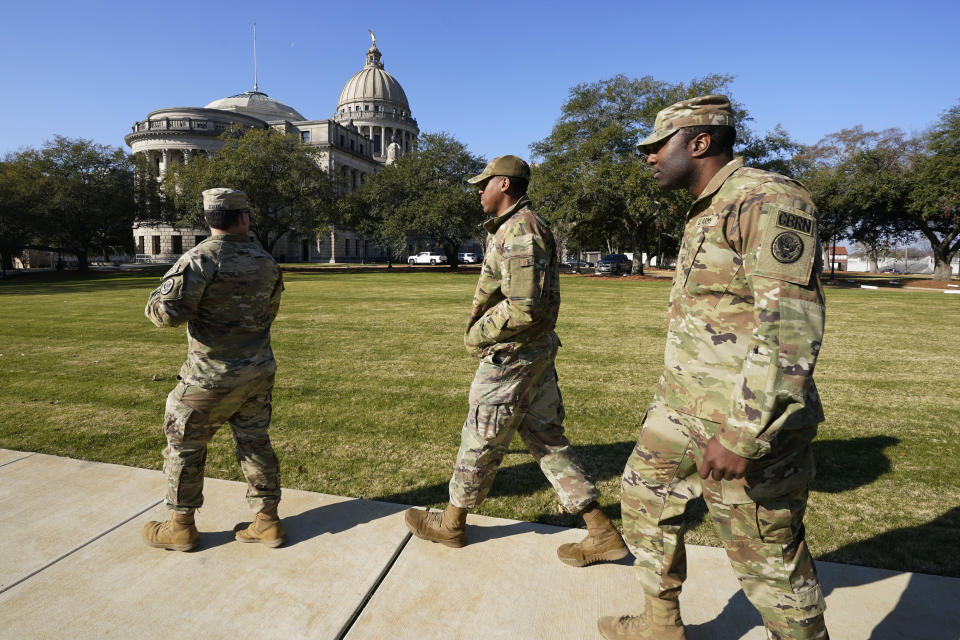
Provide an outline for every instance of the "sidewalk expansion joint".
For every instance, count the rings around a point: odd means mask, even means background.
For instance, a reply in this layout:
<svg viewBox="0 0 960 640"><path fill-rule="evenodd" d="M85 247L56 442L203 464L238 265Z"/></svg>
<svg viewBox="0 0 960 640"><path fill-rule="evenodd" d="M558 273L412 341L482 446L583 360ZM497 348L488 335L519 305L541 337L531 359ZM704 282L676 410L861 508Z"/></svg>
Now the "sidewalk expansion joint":
<svg viewBox="0 0 960 640"><path fill-rule="evenodd" d="M79 545L55 558L49 562L36 569L6 586L0 587L0 594L5 592L20 584L50 567L96 541L155 507L163 502L163 500L157 500L145 508Z"/></svg>
<svg viewBox="0 0 960 640"><path fill-rule="evenodd" d="M403 540L398 546L388 561L379 574L373 585L368 590L366 594L338 633L333 640L343 640L350 631L355 623L394 565L402 552L412 537L411 533L407 532Z"/></svg>
<svg viewBox="0 0 960 640"><path fill-rule="evenodd" d="M0 464L0 467L2 467L21 461L36 454L32 452L28 453L22 457L7 461L7 462Z"/></svg>

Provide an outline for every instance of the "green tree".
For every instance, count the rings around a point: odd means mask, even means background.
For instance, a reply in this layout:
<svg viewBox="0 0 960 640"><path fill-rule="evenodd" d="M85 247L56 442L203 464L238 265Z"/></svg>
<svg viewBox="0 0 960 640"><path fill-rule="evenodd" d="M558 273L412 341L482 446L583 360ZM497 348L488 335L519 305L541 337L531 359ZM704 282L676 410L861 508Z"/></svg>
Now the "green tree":
<svg viewBox="0 0 960 640"><path fill-rule="evenodd" d="M30 149L7 155L0 165L0 274L13 267L13 259L32 242L39 227L38 222L42 212L44 181L38 166L38 151Z"/></svg>
<svg viewBox="0 0 960 640"><path fill-rule="evenodd" d="M914 168L907 210L917 230L925 236L930 243L935 261L934 280L950 280L952 275L951 262L960 250L960 104L944 112L937 123L922 136L920 148L911 157Z"/></svg>
<svg viewBox="0 0 960 640"><path fill-rule="evenodd" d="M560 117L548 137L530 146L533 157L539 161L531 195L557 228L561 242L587 238L593 242L605 243L610 250L623 247L634 251L633 273L642 273L641 253L662 253L665 239L670 251L674 250L682 232L682 214L693 200L686 192L661 192L636 147L637 143L651 131L658 111L678 101L709 93L728 93L732 75L711 75L684 83L667 83L648 76L638 79L619 75L609 79L573 86L562 108ZM746 126L750 119L745 109L734 102L738 123L738 152L756 166L782 171L787 169L797 146L780 126L763 136L758 136Z"/></svg>
<svg viewBox="0 0 960 640"><path fill-rule="evenodd" d="M417 149L400 157L377 174L370 176L361 187L342 207L348 214L344 222L373 237L381 247L391 250L395 256L405 248L408 238L425 237L442 247L452 269L457 267L457 250L462 240L472 234L484 218L476 190L465 182L466 177L481 173L485 160L470 153L464 145L445 132L421 134Z"/></svg>
<svg viewBox="0 0 960 640"><path fill-rule="evenodd" d="M89 140L58 136L44 145L36 159L36 167L44 179L43 202L36 242L36 247L75 254L78 260L78 269L85 272L88 268L88 257L91 249L100 250L106 258L112 248L132 249L132 225L134 217L133 190L133 174L129 156L121 149L95 143Z"/></svg>
<svg viewBox="0 0 960 640"><path fill-rule="evenodd" d="M312 235L325 227L332 217L338 193L335 183L320 165L320 153L317 148L302 144L297 137L280 133L272 129L245 129L237 127L229 129L222 135L224 146L209 158L197 156L190 163L171 166L164 177L165 195L176 207L181 225L203 226L202 190L224 186L246 192L251 212L251 232L266 250L271 251L279 240L288 234Z"/></svg>
<svg viewBox="0 0 960 640"><path fill-rule="evenodd" d="M872 273L878 271L877 260L886 253L888 247L911 240L916 226L905 212L913 170L909 157L912 142L897 128L878 132L865 130L859 125L826 136L799 157L797 163L821 213L821 238L834 243L840 238L852 239L862 245Z"/></svg>

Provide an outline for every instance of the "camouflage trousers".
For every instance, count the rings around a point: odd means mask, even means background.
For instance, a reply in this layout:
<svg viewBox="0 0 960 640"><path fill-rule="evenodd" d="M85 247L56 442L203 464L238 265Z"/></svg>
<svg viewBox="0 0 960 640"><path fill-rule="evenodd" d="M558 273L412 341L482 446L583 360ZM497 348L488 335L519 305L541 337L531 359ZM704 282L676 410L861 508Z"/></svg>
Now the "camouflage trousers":
<svg viewBox="0 0 960 640"><path fill-rule="evenodd" d="M697 472L708 440L716 433L719 424L677 412L656 401L649 408L636 446L623 473L621 500L625 540L635 556L638 576L646 593L656 598L677 599L686 576L683 511L689 501L702 495L745 594L761 614L769 637L779 640L828 639L823 616L825 605L811 554L805 542L803 520L807 499L807 485L812 472L809 431L798 432L792 446L781 447L782 453L763 458L745 479L726 481L700 478Z"/></svg>
<svg viewBox="0 0 960 640"><path fill-rule="evenodd" d="M450 502L455 506L468 509L478 506L487 496L503 458L515 433L519 433L525 444L558 495L563 506L569 513L577 513L599 497L599 491L588 477L564 432L562 424L565 414L554 363L555 345L543 352L539 351L520 355L499 353L483 357L471 386L469 412L462 428L461 443L454 472L449 485Z"/></svg>
<svg viewBox="0 0 960 640"><path fill-rule="evenodd" d="M248 484L246 496L249 506L256 511L278 504L281 492L279 464L268 435L272 406L271 402L274 379L272 375L229 389L208 389L180 382L167 398L163 429L168 443L164 453L164 470L168 483L166 504L173 511L182 512L201 507L207 445L224 422L230 423L236 445L236 457Z"/></svg>

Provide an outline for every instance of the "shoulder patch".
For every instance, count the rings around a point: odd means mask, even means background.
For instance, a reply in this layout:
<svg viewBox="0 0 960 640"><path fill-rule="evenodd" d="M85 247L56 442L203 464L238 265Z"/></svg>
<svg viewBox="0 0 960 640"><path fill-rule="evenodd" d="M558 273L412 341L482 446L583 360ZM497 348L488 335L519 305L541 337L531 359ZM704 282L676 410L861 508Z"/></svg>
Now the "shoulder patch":
<svg viewBox="0 0 960 640"><path fill-rule="evenodd" d="M162 300L177 300L183 297L183 288L186 269L182 266L179 270L175 271L166 275L157 290Z"/></svg>
<svg viewBox="0 0 960 640"><path fill-rule="evenodd" d="M753 275L776 279L800 285L808 285L819 246L817 228L817 220L814 214L779 204L764 204L764 213L761 225L761 240L753 270Z"/></svg>

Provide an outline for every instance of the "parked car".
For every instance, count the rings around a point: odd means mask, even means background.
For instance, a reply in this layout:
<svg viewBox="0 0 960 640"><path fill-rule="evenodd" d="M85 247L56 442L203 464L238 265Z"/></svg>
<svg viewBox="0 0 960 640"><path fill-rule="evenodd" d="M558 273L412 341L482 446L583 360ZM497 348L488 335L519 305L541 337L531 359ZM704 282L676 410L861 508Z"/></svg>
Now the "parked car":
<svg viewBox="0 0 960 640"><path fill-rule="evenodd" d="M470 264L479 263L481 260L479 254L472 252L465 252L463 253L458 253L458 262L465 264Z"/></svg>
<svg viewBox="0 0 960 640"><path fill-rule="evenodd" d="M604 256L597 262L596 269L596 274L605 274L616 275L629 274L632 268L632 261L626 256L622 254L609 254Z"/></svg>
<svg viewBox="0 0 960 640"><path fill-rule="evenodd" d="M407 261L409 265L422 264L427 264L434 265L446 262L446 256L437 252L425 251L408 257Z"/></svg>
<svg viewBox="0 0 960 640"><path fill-rule="evenodd" d="M900 274L904 273L899 269L895 268L890 267L892 268L887 268L881 271L883 273Z"/></svg>
<svg viewBox="0 0 960 640"><path fill-rule="evenodd" d="M583 270L594 267L594 264L586 261L579 260L579 261L575 258L570 258L561 263L561 268L573 270Z"/></svg>

